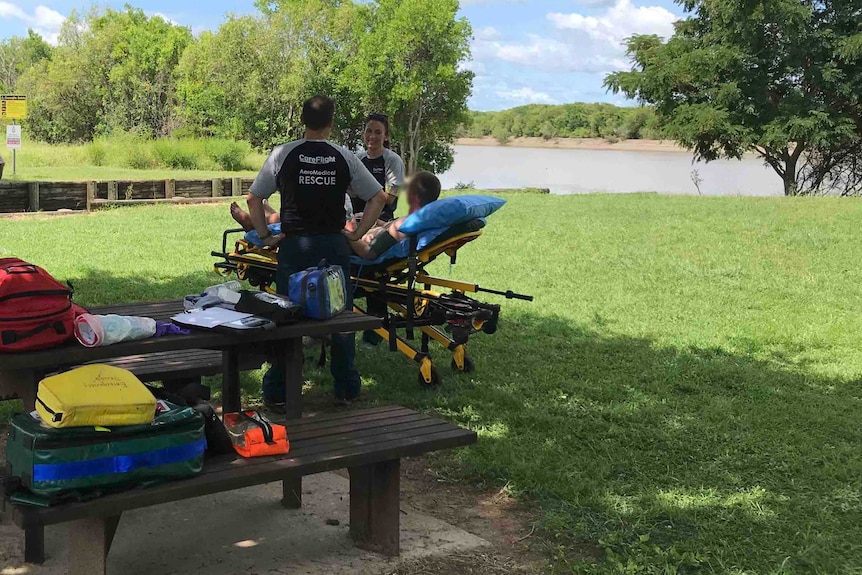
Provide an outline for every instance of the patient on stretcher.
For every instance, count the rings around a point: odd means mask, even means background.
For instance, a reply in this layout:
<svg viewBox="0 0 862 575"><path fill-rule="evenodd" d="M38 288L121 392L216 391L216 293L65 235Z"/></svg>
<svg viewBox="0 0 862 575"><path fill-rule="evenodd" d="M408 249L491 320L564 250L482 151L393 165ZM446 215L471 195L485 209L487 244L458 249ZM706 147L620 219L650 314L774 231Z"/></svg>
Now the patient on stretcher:
<svg viewBox="0 0 862 575"><path fill-rule="evenodd" d="M244 231L249 232L254 229L249 213L241 208L235 201L230 205L230 212L233 219L241 226ZM264 206L266 222L269 226L280 225L280 214L270 205L268 201L264 201ZM352 202L349 196L345 196L345 208L348 226L354 217L353 212Z"/></svg>
<svg viewBox="0 0 862 575"><path fill-rule="evenodd" d="M378 221L361 240L350 242L351 247L356 254L364 259L373 260L408 237L397 230L406 218L403 217L390 222ZM418 172L411 180L407 189L407 200L411 214L438 199L441 191L441 184L436 176L428 172ZM254 229L249 214L234 202L230 207L231 216L247 233ZM363 214L354 215L352 213L352 206L348 196L345 206L348 219L345 225L346 231L354 231ZM280 214L265 201L264 205L267 222L271 230L280 223Z"/></svg>
<svg viewBox="0 0 862 575"><path fill-rule="evenodd" d="M397 230L407 217L402 217L390 222L377 221L375 226L370 229L368 233L359 240L350 242L351 247L358 256L368 260L374 260L408 237ZM441 184L438 178L433 174L424 171L417 173L411 178L407 188L407 199L410 215L438 199L441 191ZM361 219L362 214L358 214L352 221L346 224L348 230Z"/></svg>

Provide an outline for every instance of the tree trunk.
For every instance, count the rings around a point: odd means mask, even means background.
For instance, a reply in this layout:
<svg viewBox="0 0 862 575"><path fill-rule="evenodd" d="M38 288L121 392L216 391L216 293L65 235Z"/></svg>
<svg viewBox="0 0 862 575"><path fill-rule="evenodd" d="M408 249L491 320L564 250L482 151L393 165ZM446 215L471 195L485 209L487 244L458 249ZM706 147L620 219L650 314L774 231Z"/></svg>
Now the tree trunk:
<svg viewBox="0 0 862 575"><path fill-rule="evenodd" d="M423 104L421 98L417 102L413 111L408 119L408 128L406 152L407 152L406 167L408 176L416 173L418 167L419 155L422 149L421 140L421 132L423 117Z"/></svg>
<svg viewBox="0 0 862 575"><path fill-rule="evenodd" d="M785 196L795 196L799 195L799 189L797 169L798 162L805 148L804 142L797 142L792 153L787 154L784 159L784 164L785 162L783 177Z"/></svg>
<svg viewBox="0 0 862 575"><path fill-rule="evenodd" d="M798 185L796 179L795 167L791 170L789 165L784 174L783 178L784 188L784 192L785 196L794 196L798 195Z"/></svg>

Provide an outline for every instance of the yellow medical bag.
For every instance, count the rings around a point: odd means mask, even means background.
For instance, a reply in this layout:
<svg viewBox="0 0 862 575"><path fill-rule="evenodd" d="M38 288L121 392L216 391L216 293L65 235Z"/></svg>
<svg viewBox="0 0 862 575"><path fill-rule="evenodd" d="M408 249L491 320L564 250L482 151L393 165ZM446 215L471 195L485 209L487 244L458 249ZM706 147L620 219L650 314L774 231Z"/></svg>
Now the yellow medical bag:
<svg viewBox="0 0 862 575"><path fill-rule="evenodd" d="M42 380L39 385L36 404L36 409L42 421L52 428L95 426L103 427L137 425L152 423L156 407L156 399L134 374L126 370L108 365L88 365Z"/></svg>

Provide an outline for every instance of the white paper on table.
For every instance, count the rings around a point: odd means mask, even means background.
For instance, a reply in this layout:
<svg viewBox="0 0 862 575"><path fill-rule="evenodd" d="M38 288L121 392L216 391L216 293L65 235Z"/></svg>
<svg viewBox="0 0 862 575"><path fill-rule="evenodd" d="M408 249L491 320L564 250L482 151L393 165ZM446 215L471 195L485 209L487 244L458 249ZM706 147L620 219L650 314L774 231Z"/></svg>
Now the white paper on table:
<svg viewBox="0 0 862 575"><path fill-rule="evenodd" d="M249 318L253 314L246 313L242 313L218 307L214 307L192 313L185 313L174 316L171 319L180 325L212 329L225 324Z"/></svg>

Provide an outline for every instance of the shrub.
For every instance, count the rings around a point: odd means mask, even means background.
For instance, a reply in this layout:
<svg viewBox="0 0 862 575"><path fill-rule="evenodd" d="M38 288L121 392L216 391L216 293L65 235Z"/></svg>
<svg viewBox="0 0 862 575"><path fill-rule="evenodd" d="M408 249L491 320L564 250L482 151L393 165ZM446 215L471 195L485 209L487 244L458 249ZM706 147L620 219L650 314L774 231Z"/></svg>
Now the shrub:
<svg viewBox="0 0 862 575"><path fill-rule="evenodd" d="M492 135L499 144L504 145L509 142L509 135L507 131L502 127L498 127L493 130Z"/></svg>
<svg viewBox="0 0 862 575"><path fill-rule="evenodd" d="M201 165L199 152L196 148L200 147L196 142L189 140L163 139L152 142L153 155L158 165L166 168L184 170L195 170Z"/></svg>
<svg viewBox="0 0 862 575"><path fill-rule="evenodd" d="M86 146L85 149L86 159L94 166L104 166L108 156L107 145L103 139L99 139L94 141Z"/></svg>
<svg viewBox="0 0 862 575"><path fill-rule="evenodd" d="M247 142L222 139L207 140L205 147L207 155L213 162L218 169L229 171L238 171L249 169L248 158L251 152L251 145Z"/></svg>

